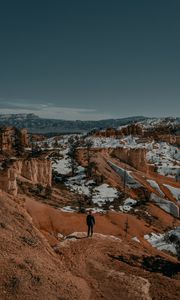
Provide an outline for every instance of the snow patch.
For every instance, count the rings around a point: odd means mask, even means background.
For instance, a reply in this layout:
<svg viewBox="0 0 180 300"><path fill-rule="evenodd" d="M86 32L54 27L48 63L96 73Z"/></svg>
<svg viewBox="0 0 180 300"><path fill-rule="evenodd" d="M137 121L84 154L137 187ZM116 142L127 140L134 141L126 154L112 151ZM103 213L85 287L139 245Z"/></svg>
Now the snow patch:
<svg viewBox="0 0 180 300"><path fill-rule="evenodd" d="M118 198L118 192L116 188L111 187L107 184L102 184L94 189L92 199L93 203L94 203L101 207L102 205L106 203L106 201L113 202L114 200L114 199Z"/></svg>
<svg viewBox="0 0 180 300"><path fill-rule="evenodd" d="M180 201L180 188L176 188L171 186L167 184L162 184L169 189L173 196L177 201Z"/></svg>
<svg viewBox="0 0 180 300"><path fill-rule="evenodd" d="M175 255L179 255L179 245L178 247L180 240L180 227L176 227L175 229L168 232L167 233L159 234L152 233L148 235L145 235L144 238L154 247L160 250L165 250L170 252L174 254Z"/></svg>
<svg viewBox="0 0 180 300"><path fill-rule="evenodd" d="M76 210L70 206L65 206L62 208L60 208L61 211L71 213L76 212Z"/></svg>
<svg viewBox="0 0 180 300"><path fill-rule="evenodd" d="M157 196L156 194L152 193L150 197L150 200L154 201L157 205L165 211L171 214L176 217L179 217L179 207L174 203L170 201Z"/></svg>
<svg viewBox="0 0 180 300"><path fill-rule="evenodd" d="M147 181L151 186L153 188L162 196L164 196L164 194L161 190L157 182L156 181L147 179Z"/></svg>
<svg viewBox="0 0 180 300"><path fill-rule="evenodd" d="M124 204L120 206L119 207L120 211L125 212L127 212L133 209L134 206L136 205L137 201L131 198L127 198L124 202Z"/></svg>
<svg viewBox="0 0 180 300"><path fill-rule="evenodd" d="M137 242L140 243L140 241L137 237L133 237L132 240Z"/></svg>

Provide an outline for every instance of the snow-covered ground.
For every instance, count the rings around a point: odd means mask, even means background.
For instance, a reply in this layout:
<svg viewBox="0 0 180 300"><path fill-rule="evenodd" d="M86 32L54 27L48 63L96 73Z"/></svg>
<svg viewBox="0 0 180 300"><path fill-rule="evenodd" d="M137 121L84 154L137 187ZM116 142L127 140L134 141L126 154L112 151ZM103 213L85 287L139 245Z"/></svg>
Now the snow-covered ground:
<svg viewBox="0 0 180 300"><path fill-rule="evenodd" d="M84 195L89 197L95 205L101 208L104 203L109 202L113 202L117 197L118 199L118 192L116 188L111 187L107 184L102 184L98 186L96 186L95 182L92 180L90 180L86 177L85 170L82 166L77 166L77 168L76 175L67 179L65 183L66 186L72 191L80 195ZM63 159L58 160L58 161L53 163L53 166L54 170L57 170L59 174L67 174L71 171L69 158L68 155L68 149L67 149L63 152L64 156ZM62 150L60 153L62 154Z"/></svg>
<svg viewBox="0 0 180 300"><path fill-rule="evenodd" d="M132 238L132 240L137 242L140 243L140 241L136 236Z"/></svg>
<svg viewBox="0 0 180 300"><path fill-rule="evenodd" d="M165 187L169 189L175 199L180 202L180 188L176 188L171 186L167 184L163 184Z"/></svg>
<svg viewBox="0 0 180 300"><path fill-rule="evenodd" d="M100 137L93 137L89 139L93 142L93 148L115 148L120 146L120 140L118 139L112 138L108 137L110 138Z"/></svg>
<svg viewBox="0 0 180 300"><path fill-rule="evenodd" d="M77 210L73 208L70 206L65 206L62 208L60 208L61 211L66 212L72 213L76 211Z"/></svg>
<svg viewBox="0 0 180 300"><path fill-rule="evenodd" d="M151 186L153 188L162 196L164 196L164 194L161 190L157 182L156 181L147 179L147 181Z"/></svg>
<svg viewBox="0 0 180 300"><path fill-rule="evenodd" d="M88 140L91 140L93 144L92 147L95 148L115 148L119 147L126 148L126 147L133 148L141 148L142 146L142 145L137 143L138 138L131 135L128 136L123 138L107 137L88 137ZM144 144L143 145L144 147Z"/></svg>
<svg viewBox="0 0 180 300"><path fill-rule="evenodd" d="M179 209L178 205L177 205L174 203L170 201L157 196L156 194L152 193L150 197L150 200L154 202L161 208L165 211L171 214L176 217L179 217Z"/></svg>
<svg viewBox="0 0 180 300"><path fill-rule="evenodd" d="M120 138L108 137L95 137L93 136L85 138L85 141L92 140L92 148L115 148L119 147L124 148L139 149L143 148L147 150L146 156L147 162L156 166L158 173L165 176L169 176L174 177L178 175L180 171L179 172L180 166L180 152L178 148L169 144L165 142L154 142L156 141L148 142L139 142L139 138L131 135L124 137ZM64 135L59 138L52 137L42 142L37 142L38 146L42 148L46 146L50 149L60 148L65 147L69 147L68 143L70 138L82 138L82 135ZM67 169L68 161L66 156L59 164L58 170L64 169L61 174L67 174L68 170ZM149 127L159 123L158 119L150 120L146 120L146 125L142 125ZM171 122L175 122L177 120L173 119L175 120Z"/></svg>
<svg viewBox="0 0 180 300"><path fill-rule="evenodd" d="M180 252L179 241L180 243L180 227L176 227L176 228L166 233L160 234L150 233L152 234L146 235L143 237L154 247L160 250L165 250L170 252L174 254L179 256Z"/></svg>
<svg viewBox="0 0 180 300"><path fill-rule="evenodd" d="M137 201L131 198L127 198L124 202L123 205L119 206L120 211L125 212L127 212L131 210L137 203Z"/></svg>
<svg viewBox="0 0 180 300"><path fill-rule="evenodd" d="M113 188L106 184L103 184L97 187L93 190L92 198L92 202L96 204L100 207L108 201L109 202L113 202L117 197L118 199L118 193L117 189Z"/></svg>
<svg viewBox="0 0 180 300"><path fill-rule="evenodd" d="M85 174L79 175L79 174L75 176L68 179L65 184L70 190L79 194L82 194L88 196L90 195L90 185L89 185L87 180Z"/></svg>
<svg viewBox="0 0 180 300"><path fill-rule="evenodd" d="M53 170L57 171L58 173L59 174L66 175L70 173L71 171L71 162L69 157L68 154L69 149L67 148L64 150L59 151L59 154L62 155L62 158L56 159L54 162L52 159L52 166Z"/></svg>
<svg viewBox="0 0 180 300"><path fill-rule="evenodd" d="M148 142L138 142L139 138L131 135L121 138L115 138L111 137L107 138L103 137L93 137L89 138L93 143L93 148L115 148L119 147L124 148L139 149L143 148L147 150L146 156L147 160L150 164L154 164L157 168L158 173L165 176L169 176L173 177L179 174L180 162L180 152L177 147L171 145L165 142L154 142L156 141Z"/></svg>
<svg viewBox="0 0 180 300"><path fill-rule="evenodd" d="M118 174L124 179L126 185L130 187L131 188L137 188L141 187L141 184L135 180L133 176L132 177L132 172L124 169L124 168L121 167L117 165L110 161L108 161L109 164L117 173Z"/></svg>
<svg viewBox="0 0 180 300"><path fill-rule="evenodd" d="M157 168L157 172L163 175L170 176L176 176L179 172L179 167L180 153L176 147L164 142L139 142L139 138L130 135L122 138L115 138L111 137L107 138L101 137L88 137L87 140L91 140L94 148L115 148L117 147L134 149L139 148L143 148L147 150L146 158L148 162L156 166ZM106 184L103 184L97 187L93 180L89 180L86 176L85 169L82 167L77 165L77 171L75 176L67 178L65 182L67 188L76 193L81 195L85 195L91 199L95 207L101 209L106 202L112 202L118 198L118 191L114 188ZM71 173L71 161L68 154L70 147L70 138L82 138L82 135L65 135L55 139L54 137L42 142L37 142L40 147L48 146L48 149L53 149L59 151L59 157L52 158L52 164L53 170L57 171L59 175L67 175ZM157 191L161 197L158 197L154 194L152 194L151 200L155 201L162 209L174 215L179 215L178 207L174 203L162 198L164 194L161 190L157 182L153 180L147 180L148 183ZM126 185L132 188L138 188L142 186L133 176L132 172L124 169L109 161L109 165L125 180ZM180 196L180 189L179 189L166 185L165 186L170 190L174 197L178 200ZM121 211L129 211L133 205L126 203L119 207ZM70 208L64 208L67 210Z"/></svg>
<svg viewBox="0 0 180 300"><path fill-rule="evenodd" d="M147 144L147 147L148 151L146 156L147 160L148 161L153 164L157 167L157 172L162 175L169 176L175 176L179 174L180 162L180 153L177 147L167 144L169 143L161 142L157 143L153 142L154 143L149 144L149 148Z"/></svg>
<svg viewBox="0 0 180 300"><path fill-rule="evenodd" d="M46 139L45 140L36 142L37 145L42 148L55 149L62 148L60 147L68 146L69 140L71 138L78 138L82 136L82 135L78 134L80 135L74 134L70 134L68 135L62 135L59 137L53 137Z"/></svg>
<svg viewBox="0 0 180 300"><path fill-rule="evenodd" d="M77 168L75 176L66 179L65 184L70 190L80 195L84 195L90 198L95 205L97 210L98 207L102 211L102 206L108 202L112 202L118 198L118 192L116 188L111 187L107 184L102 184L97 187L93 180L89 180L86 176L85 169L81 166L77 166ZM52 168L56 171L61 175L68 175L71 171L71 163L70 158L68 154L69 150L68 138L64 136L62 142L63 140L63 148L59 149L60 158L52 158ZM71 207L64 207L64 211L72 211ZM49 145L53 144L53 140L50 138Z"/></svg>
<svg viewBox="0 0 180 300"><path fill-rule="evenodd" d="M80 176L79 174L67 180L66 185L70 190L79 194L84 195L85 195L91 198L93 203L100 207L108 201L109 202L113 202L117 197L118 199L118 192L116 188L111 187L107 184L103 184L96 187L95 188L95 184L93 180L87 180L85 174L81 174Z"/></svg>
<svg viewBox="0 0 180 300"><path fill-rule="evenodd" d="M167 117L165 118L150 118L143 121L138 122L138 124L142 125L143 127L143 128L147 129L148 128L152 128L156 127L160 125L160 126L165 125L165 126L172 125L172 126L175 125L179 124L180 120L180 118L172 117Z"/></svg>

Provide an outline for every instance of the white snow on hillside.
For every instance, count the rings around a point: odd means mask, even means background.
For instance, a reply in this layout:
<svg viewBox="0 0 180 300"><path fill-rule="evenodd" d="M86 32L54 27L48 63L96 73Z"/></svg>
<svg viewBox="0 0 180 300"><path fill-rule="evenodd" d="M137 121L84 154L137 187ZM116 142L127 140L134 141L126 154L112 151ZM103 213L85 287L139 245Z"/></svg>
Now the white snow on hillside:
<svg viewBox="0 0 180 300"><path fill-rule="evenodd" d="M71 170L71 168L69 166L69 160L65 158L62 159L57 161L58 162L53 162L52 164L52 168L60 174L64 175L68 174Z"/></svg>
<svg viewBox="0 0 180 300"><path fill-rule="evenodd" d="M165 142L159 142L159 143L154 141L150 142L138 142L139 138L130 135L123 138L118 139L113 137L109 138L101 137L91 137L93 144L92 148L115 148L119 147L122 148L139 149L143 148L147 150L146 158L149 163L155 165L157 168L157 172L162 175L167 176L171 176L173 177L179 174L180 160L180 152L176 147L169 144Z"/></svg>
<svg viewBox="0 0 180 300"><path fill-rule="evenodd" d="M62 158L58 159L58 158L54 161L52 161L52 166L53 170L57 171L58 173L59 174L66 175L70 173L71 171L71 164L70 159L68 155L68 153L69 149L67 147L66 149L59 152L60 155L62 155Z"/></svg>
<svg viewBox="0 0 180 300"><path fill-rule="evenodd" d="M144 238L154 247L160 250L165 250L170 252L174 254L175 255L179 255L178 244L180 240L180 227L176 227L174 230L170 230L169 232L161 234L158 234L152 233L148 235L145 235ZM172 239L175 242L171 242ZM171 238L174 237L173 239Z"/></svg>
<svg viewBox="0 0 180 300"><path fill-rule="evenodd" d="M74 138L82 136L80 135L74 134L71 134L67 135L62 135L59 137L53 137L46 139L42 141L41 141L35 143L42 148L47 147L49 148L47 149L54 149L59 148L61 149L63 147L68 147L68 143L69 139L73 137Z"/></svg>
<svg viewBox="0 0 180 300"><path fill-rule="evenodd" d="M78 194L85 195L91 198L93 203L99 206L100 207L108 201L108 202L112 202L115 200L114 199L118 198L118 192L116 188L111 187L107 184L103 184L99 186L95 187L95 182L92 180L87 180L85 173L81 171L81 173L78 173L76 176L69 178L65 184L70 190L77 193Z"/></svg>
<svg viewBox="0 0 180 300"><path fill-rule="evenodd" d="M162 196L164 196L164 194L161 190L157 182L156 181L147 179L147 181L151 186L153 188Z"/></svg>
<svg viewBox="0 0 180 300"><path fill-rule="evenodd" d="M132 240L137 242L140 243L140 241L136 236L131 238Z"/></svg>
<svg viewBox="0 0 180 300"><path fill-rule="evenodd" d="M72 213L76 211L75 209L70 206L65 206L62 208L60 208L61 211L66 212Z"/></svg>
<svg viewBox="0 0 180 300"><path fill-rule="evenodd" d="M156 127L160 125L161 126L166 126L179 124L179 118L167 117L165 118L150 118L143 121L138 122L138 124L140 124L145 128L151 128Z"/></svg>
<svg viewBox="0 0 180 300"><path fill-rule="evenodd" d="M90 139L93 143L93 146L91 147L96 148L115 148L120 146L120 144L119 139L111 138L93 137Z"/></svg>
<svg viewBox="0 0 180 300"><path fill-rule="evenodd" d="M110 186L106 184L102 184L94 189L93 192L92 199L93 203L97 204L101 207L102 205L106 203L106 201L111 202L115 201L113 200L117 198L118 198L118 192L115 188L111 187Z"/></svg>
<svg viewBox="0 0 180 300"><path fill-rule="evenodd" d="M162 184L169 189L173 196L176 200L180 201L180 188L176 188L171 186L167 184Z"/></svg>
<svg viewBox="0 0 180 300"><path fill-rule="evenodd" d="M87 139L90 139L93 143L93 148L115 148L119 147L126 148L126 147L131 148L141 148L142 146L145 147L145 145L139 144L136 141L139 139L136 137L134 137L131 135L128 136L123 138L105 137L92 137Z"/></svg>
<svg viewBox="0 0 180 300"><path fill-rule="evenodd" d="M128 186L132 188L136 188L141 187L140 183L136 181L132 175L132 172L124 169L124 168L121 167L117 165L110 161L108 161L108 163L112 168L113 169L117 172L116 173L122 177L126 184Z"/></svg>
<svg viewBox="0 0 180 300"><path fill-rule="evenodd" d="M154 164L157 168L157 172L162 175L167 176L171 176L173 177L179 174L180 160L180 152L176 147L169 144L165 142L143 142L139 143L138 138L130 135L121 139L94 137L90 139L93 141L93 148L115 148L119 147L122 148L141 149L143 148L147 150L146 156L147 160L150 164Z"/></svg>
<svg viewBox="0 0 180 300"><path fill-rule="evenodd" d="M85 174L81 173L82 174L77 174L76 176L69 178L65 184L70 190L79 194L82 194L88 196L90 195L90 184L88 184Z"/></svg>
<svg viewBox="0 0 180 300"><path fill-rule="evenodd" d="M166 199L164 199L160 197L153 193L151 193L150 200L155 202L158 206L168 213L169 213L176 217L179 217L179 209L178 205L177 205L174 203Z"/></svg>
<svg viewBox="0 0 180 300"><path fill-rule="evenodd" d="M150 161L154 163L161 163L165 162L165 164L168 160L171 162L175 162L179 160L180 160L180 153L177 148L177 147L170 145L169 144L165 142L161 142L157 143L154 142L154 143L149 144L147 148L149 149L149 152L147 154L147 159Z"/></svg>
<svg viewBox="0 0 180 300"><path fill-rule="evenodd" d="M146 158L148 163L152 164L156 167L156 171L160 174L165 176L174 177L179 174L180 162L180 152L176 146L173 146L165 142L160 142L150 141L152 142L145 141L141 141L139 138L132 135L127 136L119 138L109 137L96 137L92 136L85 139L85 141L90 140L93 142L92 148L118 148L143 149L147 149ZM83 138L83 135L62 135L64 136L50 138L42 142L36 142L42 149L46 149L46 145L49 150L58 149L62 150L63 148L68 147L69 139L70 137L79 138ZM59 162L59 166L56 166L57 170L64 169L64 173L62 170L62 174L68 174L68 160L66 156L63 161ZM161 122L157 119L150 119L145 121L145 124L152 126ZM170 123L176 121L174 118L174 121L170 119Z"/></svg>
<svg viewBox="0 0 180 300"><path fill-rule="evenodd" d="M178 174L179 172L180 157L180 153L177 147L168 144L164 142L160 142L162 143L152 143L148 145L147 146L148 151L146 157L149 162L157 167L157 172L162 175L169 176L174 176Z"/></svg>
<svg viewBox="0 0 180 300"><path fill-rule="evenodd" d="M129 211L136 205L137 201L131 198L127 198L124 202L123 205L119 206L120 211L124 212L128 212Z"/></svg>

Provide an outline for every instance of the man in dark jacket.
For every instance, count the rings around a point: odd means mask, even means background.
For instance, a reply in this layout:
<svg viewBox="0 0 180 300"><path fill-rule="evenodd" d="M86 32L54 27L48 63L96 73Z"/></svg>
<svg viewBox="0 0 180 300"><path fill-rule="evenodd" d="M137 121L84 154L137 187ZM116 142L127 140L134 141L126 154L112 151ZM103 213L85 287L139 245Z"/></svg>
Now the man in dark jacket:
<svg viewBox="0 0 180 300"><path fill-rule="evenodd" d="M86 221L88 228L88 237L91 236L92 238L93 232L93 227L95 224L95 219L93 215L92 216L92 211L89 211L88 215L87 216Z"/></svg>

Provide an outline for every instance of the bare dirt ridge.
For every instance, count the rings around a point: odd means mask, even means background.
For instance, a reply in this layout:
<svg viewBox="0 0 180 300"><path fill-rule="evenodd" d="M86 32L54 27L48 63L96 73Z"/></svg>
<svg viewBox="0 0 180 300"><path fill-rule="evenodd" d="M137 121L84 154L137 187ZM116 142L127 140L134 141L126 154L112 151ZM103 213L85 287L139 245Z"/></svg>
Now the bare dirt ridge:
<svg viewBox="0 0 180 300"><path fill-rule="evenodd" d="M150 261L151 257L159 257L171 266L179 267L178 260L153 248L146 242L138 243L130 239L136 234L141 241L144 233L151 231L143 222L130 216L130 231L127 237L124 236L124 227L123 217L118 214L96 215L97 224L96 233L92 238L86 238L85 214L63 213L45 204L40 203L25 196L16 198L1 191L0 203L1 207L0 240L0 291L1 299L109 299L179 299L180 286L178 269L174 274L164 274L161 269L152 272L153 262ZM57 232L62 233L67 238L58 240ZM149 258L147 267L143 266L144 261ZM77 228L78 232L73 232L71 228Z"/></svg>

